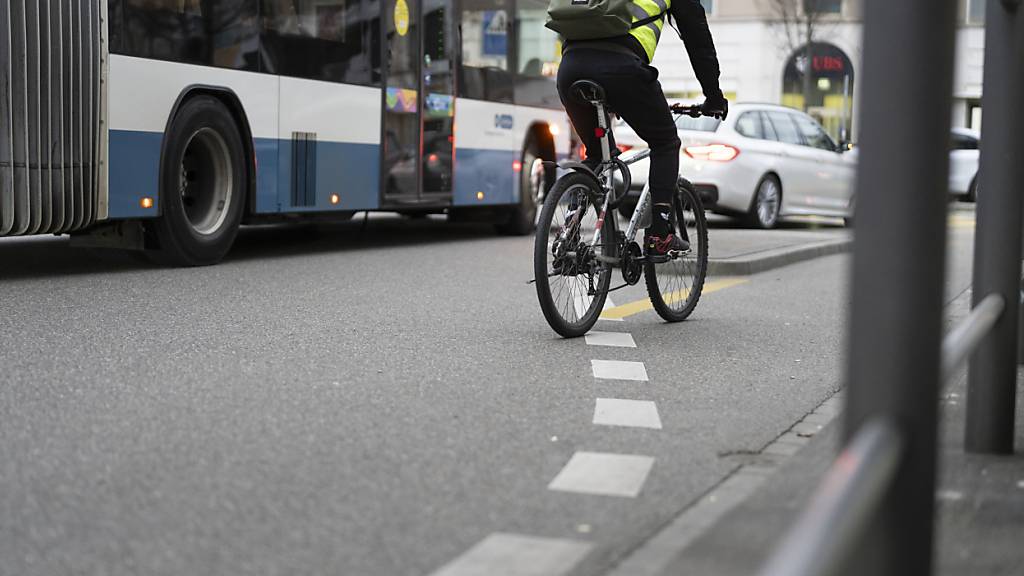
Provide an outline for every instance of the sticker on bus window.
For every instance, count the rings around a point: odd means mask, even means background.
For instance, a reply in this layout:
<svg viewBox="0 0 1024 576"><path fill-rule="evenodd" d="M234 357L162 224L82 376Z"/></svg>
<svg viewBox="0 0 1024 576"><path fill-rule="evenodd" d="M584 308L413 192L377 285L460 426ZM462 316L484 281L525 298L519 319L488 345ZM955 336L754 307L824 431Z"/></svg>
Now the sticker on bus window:
<svg viewBox="0 0 1024 576"><path fill-rule="evenodd" d="M399 36L404 36L408 33L409 23L409 9L406 0L396 0L394 11L394 17L395 29Z"/></svg>

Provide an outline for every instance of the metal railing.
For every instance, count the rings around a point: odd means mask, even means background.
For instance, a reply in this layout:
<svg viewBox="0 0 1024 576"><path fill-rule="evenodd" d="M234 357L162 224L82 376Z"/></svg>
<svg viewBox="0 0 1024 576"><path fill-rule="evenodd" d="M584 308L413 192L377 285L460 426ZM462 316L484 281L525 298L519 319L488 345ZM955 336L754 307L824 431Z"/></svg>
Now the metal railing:
<svg viewBox="0 0 1024 576"><path fill-rule="evenodd" d="M813 576L832 573L837 566L843 565L863 535L869 520L876 512L890 486L904 452L904 441L896 427L884 418L865 423L839 455L819 485L808 506L760 573L760 576ZM947 334L942 343L941 379L947 383L994 327L1005 307L1001 295L990 294Z"/></svg>
<svg viewBox="0 0 1024 576"><path fill-rule="evenodd" d="M988 0L986 11L983 139L976 216L972 313L941 339L947 222L946 200L935 192L947 189L948 149L957 0L865 1L860 154L856 192L858 211L854 253L846 404L842 428L845 446L796 523L763 567L762 576L816 576L828 574L926 575L932 572L939 384L950 379L969 357L965 444L967 451L1004 454L1013 453L1019 327L1024 333L1020 299L1022 243L1024 152L1017 141L1024 128L1020 105L1024 100L1024 11L1017 0ZM899 38L899 49L892 50L893 38Z"/></svg>

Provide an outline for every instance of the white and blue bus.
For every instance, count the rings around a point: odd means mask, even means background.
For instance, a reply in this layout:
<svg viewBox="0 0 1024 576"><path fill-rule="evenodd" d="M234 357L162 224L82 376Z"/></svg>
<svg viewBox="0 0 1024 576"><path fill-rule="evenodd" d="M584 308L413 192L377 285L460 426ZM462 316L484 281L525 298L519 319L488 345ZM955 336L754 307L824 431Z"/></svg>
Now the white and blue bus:
<svg viewBox="0 0 1024 576"><path fill-rule="evenodd" d="M554 172L542 163L569 154L570 129L553 84L561 52L556 36L544 28L547 0L4 0L0 10L0 235L71 234L87 242L150 249L165 261L181 265L212 264L226 255L241 223L347 217L358 211L395 211L408 214L445 213L457 218L489 220L505 233L529 233L538 191L550 184Z"/></svg>

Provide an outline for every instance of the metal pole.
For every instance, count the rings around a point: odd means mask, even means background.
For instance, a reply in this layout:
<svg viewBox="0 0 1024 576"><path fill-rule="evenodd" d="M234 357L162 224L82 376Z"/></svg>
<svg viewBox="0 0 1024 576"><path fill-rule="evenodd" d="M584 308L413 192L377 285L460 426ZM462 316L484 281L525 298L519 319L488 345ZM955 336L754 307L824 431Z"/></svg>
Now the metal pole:
<svg viewBox="0 0 1024 576"><path fill-rule="evenodd" d="M1024 181L1024 158L1019 139L1024 130L1024 115L1020 109L1024 98L1024 11L1000 0L989 0L986 9L985 75L982 104L984 112L982 123L983 138L977 204L973 291L974 304L992 292L1003 296L1007 307L1003 316L972 358L969 369L965 447L970 452L1001 454L1011 454L1013 449L1016 385L1019 294L1021 280L1022 188Z"/></svg>
<svg viewBox="0 0 1024 576"><path fill-rule="evenodd" d="M879 417L894 424L907 450L878 514L869 521L865 539L844 568L846 574L886 576L931 573L939 358L945 264L947 205L942 193L947 184L957 0L903 0L899 2L865 1L863 88L859 109L861 150L856 191L858 217L854 247L847 404L844 425L846 443L865 422Z"/></svg>
<svg viewBox="0 0 1024 576"><path fill-rule="evenodd" d="M1020 294L1018 316L1018 342L1017 351L1018 365L1024 365L1024 278L1022 278L1020 289Z"/></svg>

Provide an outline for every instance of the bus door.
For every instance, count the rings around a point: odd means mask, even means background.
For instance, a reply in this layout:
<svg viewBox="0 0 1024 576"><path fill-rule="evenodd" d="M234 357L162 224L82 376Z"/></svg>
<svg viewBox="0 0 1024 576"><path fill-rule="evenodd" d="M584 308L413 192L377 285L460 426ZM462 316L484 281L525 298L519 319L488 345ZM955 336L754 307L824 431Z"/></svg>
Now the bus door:
<svg viewBox="0 0 1024 576"><path fill-rule="evenodd" d="M453 189L454 129L454 76L455 42L452 0L383 0L385 34L384 91L382 150L382 179L383 205L392 207L411 204L444 205L450 203Z"/></svg>

